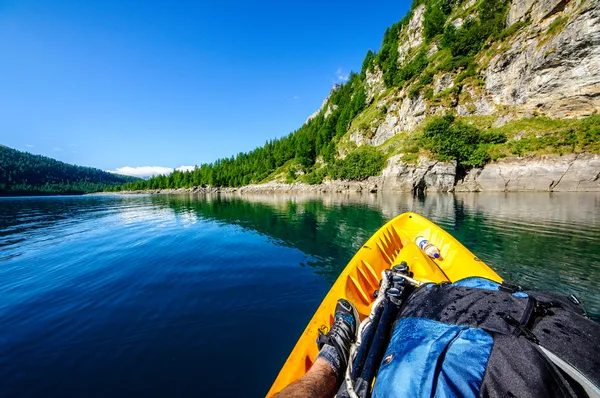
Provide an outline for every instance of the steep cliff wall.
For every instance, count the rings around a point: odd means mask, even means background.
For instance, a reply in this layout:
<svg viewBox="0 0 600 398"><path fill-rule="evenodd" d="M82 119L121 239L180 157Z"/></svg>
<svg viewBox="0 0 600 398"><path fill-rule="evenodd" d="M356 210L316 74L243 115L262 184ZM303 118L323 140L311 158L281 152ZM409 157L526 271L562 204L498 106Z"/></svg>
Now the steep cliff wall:
<svg viewBox="0 0 600 398"><path fill-rule="evenodd" d="M400 88L386 89L382 69L376 65L367 71L365 82L370 108L379 111L379 116L366 125L353 124L345 139L359 145L373 145L389 152L392 145L402 147L394 137L401 135L408 137L415 134L430 117L451 112L460 117L489 117L492 126L502 126L511 121L532 118L581 118L600 112L600 2L596 0L511 0L506 17L507 34L498 40L492 40L475 57L478 67L464 78L459 71L435 70L431 82L424 84L416 79ZM380 188L387 191L413 191L418 190L441 191L509 191L524 190L547 191L600 191L600 159L595 153L552 154L534 153L528 156L511 156L466 172L454 163L437 162L421 151L418 161L404 162L402 150L393 153L381 175ZM398 63L404 65L411 61L417 49L426 46L430 65L447 56L437 39L427 44L423 37L424 4L413 9L410 19L399 34ZM476 14L476 1L466 1L456 7L446 23L459 27ZM525 131L510 131L508 141L521 139ZM537 133L536 137L555 133L550 129Z"/></svg>
<svg viewBox="0 0 600 398"><path fill-rule="evenodd" d="M409 94L414 84L384 96L385 88L382 71L377 67L368 72L366 82L369 99L374 98L380 107L385 104L387 110L376 127L374 136L362 141L354 131L357 144L380 145L398 133L412 131L429 115L440 115L451 110L461 116L471 116L494 115L501 116L500 124L516 118L542 116L557 118L589 116L600 111L600 2L593 0L513 0L510 4L506 25L523 24L510 37L498 42L477 56L480 66L477 77L460 82L460 94L449 93L446 103L439 98L427 98L423 91L417 96ZM409 23L400 35L399 62L405 62L409 51L423 44L422 30L424 4L415 9ZM457 87L456 73L440 71L434 75L432 86L434 96ZM429 54L433 59L440 51L436 42L430 45ZM470 5L468 1L462 6L463 10ZM456 19L450 19L449 23L457 23Z"/></svg>
<svg viewBox="0 0 600 398"><path fill-rule="evenodd" d="M494 55L485 71L485 89L496 105L516 106L520 114L531 115L535 112L552 117L577 117L590 115L600 110L600 3L596 0L579 1L557 0L542 0L538 1L513 2L509 14L509 24L529 18L532 22L508 42L508 47L498 54Z"/></svg>

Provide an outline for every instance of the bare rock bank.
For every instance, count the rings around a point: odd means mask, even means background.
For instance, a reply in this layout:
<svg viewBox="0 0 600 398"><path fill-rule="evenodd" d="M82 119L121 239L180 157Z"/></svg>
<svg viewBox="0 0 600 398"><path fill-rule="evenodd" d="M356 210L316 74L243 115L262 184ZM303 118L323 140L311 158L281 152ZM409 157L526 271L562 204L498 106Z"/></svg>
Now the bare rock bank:
<svg viewBox="0 0 600 398"><path fill-rule="evenodd" d="M481 169L476 168L469 171L464 178L458 181L455 187L455 191L478 192L506 192L529 191L568 192L600 191L600 155L569 154L567 155L550 155L532 158L517 158L507 159L490 164Z"/></svg>

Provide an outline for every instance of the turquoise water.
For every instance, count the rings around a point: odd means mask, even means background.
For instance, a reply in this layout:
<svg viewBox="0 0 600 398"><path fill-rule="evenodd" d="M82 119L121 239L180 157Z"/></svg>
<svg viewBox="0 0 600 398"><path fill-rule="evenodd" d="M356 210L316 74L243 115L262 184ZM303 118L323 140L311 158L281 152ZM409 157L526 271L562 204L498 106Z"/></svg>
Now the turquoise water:
<svg viewBox="0 0 600 398"><path fill-rule="evenodd" d="M0 199L0 396L247 396L264 395L303 328L336 277L360 245L385 222L403 211L417 211L445 228L504 277L528 287L578 294L595 320L600 319L600 194L475 194L416 197L399 195L292 197L255 196L248 198L180 196L103 196Z"/></svg>

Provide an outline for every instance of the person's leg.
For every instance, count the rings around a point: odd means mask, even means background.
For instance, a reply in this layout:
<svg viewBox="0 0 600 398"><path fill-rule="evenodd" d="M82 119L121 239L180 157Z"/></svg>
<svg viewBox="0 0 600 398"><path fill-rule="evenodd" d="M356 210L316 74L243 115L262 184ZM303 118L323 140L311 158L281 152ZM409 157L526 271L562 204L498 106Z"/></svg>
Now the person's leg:
<svg viewBox="0 0 600 398"><path fill-rule="evenodd" d="M336 306L333 325L327 334L320 334L318 342L320 351L314 363L306 374L299 380L289 385L276 395L277 398L310 397L315 398L330 398L336 394L340 386L348 363L350 347L355 340L359 321L358 313L352 304L346 300L340 299Z"/></svg>
<svg viewBox="0 0 600 398"><path fill-rule="evenodd" d="M291 384L273 397L276 398L282 398L309 397L322 398L333 397L337 392L339 387L338 378L336 374L329 363L322 358L318 358L308 372L299 380Z"/></svg>

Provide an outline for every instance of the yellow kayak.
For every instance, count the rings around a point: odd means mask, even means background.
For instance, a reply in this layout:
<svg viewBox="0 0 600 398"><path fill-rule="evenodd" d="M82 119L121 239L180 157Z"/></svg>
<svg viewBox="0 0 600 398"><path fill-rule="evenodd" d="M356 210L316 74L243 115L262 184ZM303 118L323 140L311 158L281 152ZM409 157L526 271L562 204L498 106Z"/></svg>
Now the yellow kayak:
<svg viewBox="0 0 600 398"><path fill-rule="evenodd" d="M324 325L329 326L333 321L333 312L338 299L345 298L354 304L358 311L362 320L369 314L374 300L373 293L379 286L382 271L405 261L414 274L413 278L421 282L452 282L469 277L478 276L499 282L503 279L451 235L427 219L415 213L403 213L387 223L374 234L358 251L340 275L322 302L297 342L266 397L270 397L291 383L301 378L310 368L318 353L316 341L319 333L319 328ZM415 238L422 236L439 249L441 257L437 259L430 258L416 245Z"/></svg>

